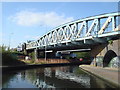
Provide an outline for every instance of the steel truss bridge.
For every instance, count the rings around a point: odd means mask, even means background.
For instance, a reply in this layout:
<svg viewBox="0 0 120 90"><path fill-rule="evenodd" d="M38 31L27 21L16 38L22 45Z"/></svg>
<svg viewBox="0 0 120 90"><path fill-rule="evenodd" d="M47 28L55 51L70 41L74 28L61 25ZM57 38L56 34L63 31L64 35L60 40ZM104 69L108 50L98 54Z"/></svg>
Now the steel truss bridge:
<svg viewBox="0 0 120 90"><path fill-rule="evenodd" d="M45 49L46 45L48 49L58 48L62 47L66 47L67 48L69 46L74 47L76 45L82 46L95 44L104 43L108 42L109 40L118 39L120 36L120 12L116 12L114 13L110 13L94 16L89 17L81 19L64 24L57 27L50 31L46 34L42 36L37 40L29 43L26 43L26 49L28 50L32 49L36 49L37 48L43 50L41 49Z"/></svg>

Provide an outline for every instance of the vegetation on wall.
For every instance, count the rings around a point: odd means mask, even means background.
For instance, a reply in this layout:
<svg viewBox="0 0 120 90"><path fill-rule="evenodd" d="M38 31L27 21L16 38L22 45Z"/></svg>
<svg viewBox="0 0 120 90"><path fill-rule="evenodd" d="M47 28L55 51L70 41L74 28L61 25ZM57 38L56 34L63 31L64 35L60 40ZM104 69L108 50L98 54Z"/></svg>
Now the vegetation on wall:
<svg viewBox="0 0 120 90"><path fill-rule="evenodd" d="M113 40L109 40L108 42L109 44L113 44Z"/></svg>

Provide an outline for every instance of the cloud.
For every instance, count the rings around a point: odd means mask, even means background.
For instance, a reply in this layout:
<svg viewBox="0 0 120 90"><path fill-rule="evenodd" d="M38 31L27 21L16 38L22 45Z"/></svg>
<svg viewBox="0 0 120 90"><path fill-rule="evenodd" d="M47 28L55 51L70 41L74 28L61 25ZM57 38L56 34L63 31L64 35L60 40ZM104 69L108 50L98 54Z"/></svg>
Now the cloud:
<svg viewBox="0 0 120 90"><path fill-rule="evenodd" d="M60 15L55 12L40 12L26 11L21 11L19 12L18 12L14 15L9 17L9 19L13 22L14 22L19 25L24 26L30 26L41 25L45 25L53 27L66 23L74 20L73 17L64 17L66 16L62 14Z"/></svg>
<svg viewBox="0 0 120 90"><path fill-rule="evenodd" d="M23 37L27 38L25 39L30 39L31 37L31 41L33 38L33 40L37 40L37 39L41 37L39 36L37 36L27 35Z"/></svg>
<svg viewBox="0 0 120 90"><path fill-rule="evenodd" d="M24 35L24 38L28 38L27 39L32 37L30 35L26 35L25 37Z"/></svg>

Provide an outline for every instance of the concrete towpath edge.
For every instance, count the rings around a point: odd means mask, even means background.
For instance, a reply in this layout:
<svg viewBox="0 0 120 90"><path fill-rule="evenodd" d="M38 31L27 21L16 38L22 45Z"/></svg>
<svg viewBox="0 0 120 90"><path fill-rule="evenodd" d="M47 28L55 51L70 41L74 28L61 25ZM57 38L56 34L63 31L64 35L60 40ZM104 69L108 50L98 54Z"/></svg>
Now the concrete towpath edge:
<svg viewBox="0 0 120 90"><path fill-rule="evenodd" d="M79 65L80 68L87 73L91 75L93 75L103 80L104 81L108 82L108 83L113 85L115 89L116 88L120 88L120 84L119 80L117 81L119 82L112 82L114 81L110 79L100 75L99 73L92 70L90 69L92 68L103 69L104 70L105 69L113 71L117 71L118 70L119 74L120 73L119 69L112 69L111 67L111 69L109 68L96 67L91 65ZM118 80L119 78L120 76L118 75Z"/></svg>

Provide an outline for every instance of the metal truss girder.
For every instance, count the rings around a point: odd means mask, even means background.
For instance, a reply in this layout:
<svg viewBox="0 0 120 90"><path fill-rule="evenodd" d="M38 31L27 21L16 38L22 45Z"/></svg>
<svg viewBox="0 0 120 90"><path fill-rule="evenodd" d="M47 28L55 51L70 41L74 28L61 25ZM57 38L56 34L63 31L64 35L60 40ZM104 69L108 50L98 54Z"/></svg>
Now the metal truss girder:
<svg viewBox="0 0 120 90"><path fill-rule="evenodd" d="M95 19L92 24L88 30L88 31L85 36L89 36L91 32L96 24L96 21L98 20Z"/></svg>
<svg viewBox="0 0 120 90"><path fill-rule="evenodd" d="M84 27L84 22L83 22L80 27L80 29L79 29L77 34L76 37L76 38L80 38L80 34Z"/></svg>
<svg viewBox="0 0 120 90"><path fill-rule="evenodd" d="M55 45L59 43L65 43L66 46L66 48L69 43L70 42L77 41L82 42L83 40L85 44L87 43L91 43L92 41L92 36L93 37L106 37L111 35L111 36L115 35L119 35L118 34L120 30L120 25L116 26L116 17L120 16L120 13L118 12L116 13L112 13L106 14L90 17L89 17L82 19L67 23L57 27L58 28L55 28L51 31L41 37L36 41L31 42L26 44L27 49L38 47L43 47L47 45ZM110 22L111 24L112 23L111 30L112 31L108 33L104 33L106 29ZM105 18L108 20L105 21L103 26L101 28L100 26L101 22L100 21ZM88 23L91 21L92 22L91 26L88 27ZM72 44L76 44L76 45L79 43L70 43ZM91 40L89 40L87 39L91 39ZM61 45L64 46L64 44ZM98 41L100 40L95 40ZM100 42L102 42L101 40ZM104 43L104 40L103 41Z"/></svg>
<svg viewBox="0 0 120 90"><path fill-rule="evenodd" d="M114 32L102 34L101 34L96 37L105 37L112 36L116 36L120 34L120 31L114 31Z"/></svg>
<svg viewBox="0 0 120 90"><path fill-rule="evenodd" d="M120 25L118 25L115 29L114 27L114 31L120 31Z"/></svg>
<svg viewBox="0 0 120 90"><path fill-rule="evenodd" d="M49 45L48 44L47 48L53 48L55 46Z"/></svg>
<svg viewBox="0 0 120 90"><path fill-rule="evenodd" d="M73 43L71 44L77 45L81 45L85 44L81 41L77 42L74 41L70 43Z"/></svg>
<svg viewBox="0 0 120 90"><path fill-rule="evenodd" d="M98 33L98 34L102 34L108 25L111 21L112 17L108 17L108 18Z"/></svg>
<svg viewBox="0 0 120 90"><path fill-rule="evenodd" d="M63 45L66 47L67 46L68 47L72 46L73 48L74 45L70 43L65 44L67 45Z"/></svg>
<svg viewBox="0 0 120 90"><path fill-rule="evenodd" d="M56 44L59 46L60 46L64 45L61 43Z"/></svg>
<svg viewBox="0 0 120 90"><path fill-rule="evenodd" d="M120 16L120 12L114 12L116 13L111 13L99 15L95 16L89 17L75 21L77 23L82 22L88 20L92 20L100 18L106 18L112 16ZM72 22L71 21L71 23L72 23ZM69 22L69 24L70 24L70 23Z"/></svg>
<svg viewBox="0 0 120 90"><path fill-rule="evenodd" d="M107 39L105 38L101 38L95 37L97 38L93 38L94 41L100 43L106 43Z"/></svg>
<svg viewBox="0 0 120 90"><path fill-rule="evenodd" d="M91 40L85 39L84 42L84 44L91 44L91 45L95 43L93 40Z"/></svg>

